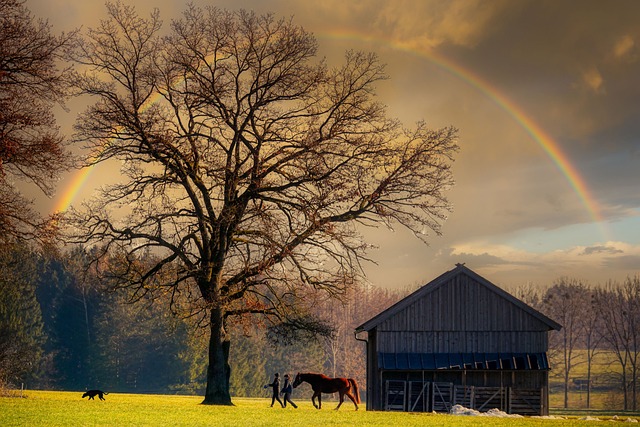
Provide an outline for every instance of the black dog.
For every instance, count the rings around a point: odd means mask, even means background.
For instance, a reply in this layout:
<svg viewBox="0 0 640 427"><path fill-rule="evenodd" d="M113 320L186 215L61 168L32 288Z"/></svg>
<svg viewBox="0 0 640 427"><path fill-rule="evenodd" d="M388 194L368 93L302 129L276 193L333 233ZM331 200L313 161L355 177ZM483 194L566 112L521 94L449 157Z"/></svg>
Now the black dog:
<svg viewBox="0 0 640 427"><path fill-rule="evenodd" d="M100 400L105 400L103 396L109 393L105 392L104 392L100 390L87 390L82 396L82 398L89 397L89 400L93 400L96 395L98 396Z"/></svg>

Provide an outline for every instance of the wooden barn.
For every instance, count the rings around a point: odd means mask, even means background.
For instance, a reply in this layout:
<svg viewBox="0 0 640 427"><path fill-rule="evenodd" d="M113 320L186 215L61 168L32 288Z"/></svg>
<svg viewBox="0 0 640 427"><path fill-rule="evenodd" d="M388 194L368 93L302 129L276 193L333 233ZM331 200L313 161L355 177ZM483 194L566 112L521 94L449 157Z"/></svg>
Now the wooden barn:
<svg viewBox="0 0 640 427"><path fill-rule="evenodd" d="M549 331L561 329L560 325L461 264L452 269L355 329L356 338L367 342L367 410L427 411L448 412L456 403L483 412L495 408L510 413L529 415L548 415L548 383L549 365L547 357Z"/></svg>

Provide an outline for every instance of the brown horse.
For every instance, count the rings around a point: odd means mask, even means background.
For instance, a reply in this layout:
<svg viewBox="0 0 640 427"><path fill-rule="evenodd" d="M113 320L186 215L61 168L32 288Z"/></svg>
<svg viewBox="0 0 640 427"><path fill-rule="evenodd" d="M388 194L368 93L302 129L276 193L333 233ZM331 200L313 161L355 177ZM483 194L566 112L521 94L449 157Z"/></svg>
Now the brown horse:
<svg viewBox="0 0 640 427"><path fill-rule="evenodd" d="M338 406L334 409L338 410L343 403L345 395L353 401L356 410L358 410L358 405L360 401L358 386L355 380L350 378L331 378L322 374L310 373L298 373L293 383L294 388L298 387L302 382L306 382L310 384L314 393L312 397L312 403L317 409L321 409L321 393L325 393L329 394L339 392L340 400ZM318 403L316 406L315 398L318 397Z"/></svg>

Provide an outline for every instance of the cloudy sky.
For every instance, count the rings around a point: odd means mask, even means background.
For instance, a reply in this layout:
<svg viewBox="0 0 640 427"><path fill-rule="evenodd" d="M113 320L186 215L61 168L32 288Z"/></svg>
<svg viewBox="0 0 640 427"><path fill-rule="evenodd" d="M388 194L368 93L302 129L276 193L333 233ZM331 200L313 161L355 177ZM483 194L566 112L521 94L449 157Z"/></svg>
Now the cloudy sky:
<svg viewBox="0 0 640 427"><path fill-rule="evenodd" d="M528 284L544 286L565 275L594 285L640 274L640 1L506 0L320 0L221 0L206 2L227 9L246 8L290 18L317 37L321 55L337 64L346 49L375 51L388 66L389 80L379 86L379 95L391 114L410 126L422 118L433 127L452 125L459 129L461 149L453 166L456 185L448 195L454 207L441 236L432 236L428 247L401 229L368 231L367 238L380 247L370 254L379 263L366 268L370 282L387 287L411 286L429 281L460 262L506 289ZM56 32L92 27L106 15L103 1L92 0L26 0L34 15L48 19ZM183 3L169 0L130 1L143 16L157 6L166 25L183 10ZM63 205L78 178L71 173L60 181L56 198L40 202L45 213ZM72 202L76 204L98 187L108 171L95 168ZM72 102L70 113L60 112L59 123L67 134L78 110Z"/></svg>

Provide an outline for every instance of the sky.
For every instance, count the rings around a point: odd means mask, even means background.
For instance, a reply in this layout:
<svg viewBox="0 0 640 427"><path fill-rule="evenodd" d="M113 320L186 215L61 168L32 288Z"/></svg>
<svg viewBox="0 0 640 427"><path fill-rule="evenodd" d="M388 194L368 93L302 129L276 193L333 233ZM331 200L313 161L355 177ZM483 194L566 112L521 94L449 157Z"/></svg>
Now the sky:
<svg viewBox="0 0 640 427"><path fill-rule="evenodd" d="M590 285L600 285L640 274L640 1L542 0L325 0L313 2L302 0L196 0L197 5L209 4L231 10L242 8L289 18L315 35L320 46L319 57L326 57L329 63L339 64L348 49L377 52L391 78L378 86L378 98L388 106L388 113L410 127L421 119L434 128L452 125L459 129L459 150L453 168L456 185L447 193L453 208L439 235L431 235L427 246L402 228L367 230L365 237L378 247L369 254L378 263L365 266L368 280L376 286L401 289L423 284L462 263L502 288L515 289L524 286L546 287L562 277L576 278ZM92 0L27 0L26 5L36 17L48 19L55 32L92 28L107 15L104 2ZM113 174L103 166L62 176L54 199L37 201L44 214L86 199ZM186 3L168 0L126 1L145 17L157 6L166 26L180 15ZM63 132L69 134L80 107L72 101L68 112L60 111L57 118Z"/></svg>

